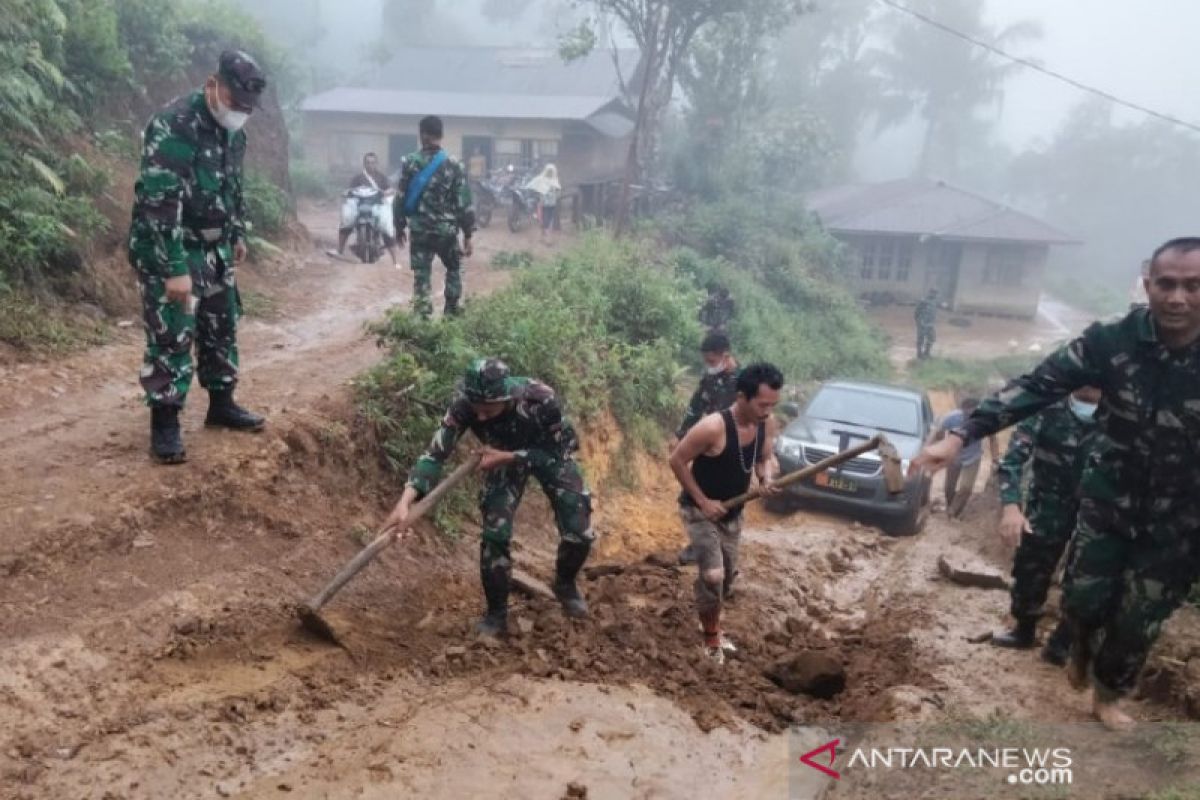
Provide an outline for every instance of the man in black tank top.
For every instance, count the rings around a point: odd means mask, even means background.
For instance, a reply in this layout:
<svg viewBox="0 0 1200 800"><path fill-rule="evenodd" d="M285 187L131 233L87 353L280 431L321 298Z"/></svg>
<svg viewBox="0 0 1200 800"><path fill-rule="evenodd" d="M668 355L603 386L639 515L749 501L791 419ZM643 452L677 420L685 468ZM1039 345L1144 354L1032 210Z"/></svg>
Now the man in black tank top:
<svg viewBox="0 0 1200 800"><path fill-rule="evenodd" d="M699 567L694 592L704 637L704 654L719 664L724 662L725 652L736 649L721 631L721 608L736 571L741 528L741 507L727 509L722 503L747 491L755 474L768 495L772 492L771 483L778 468L773 453L773 410L778 402L783 382L782 372L769 363L756 363L744 368L737 381L737 397L732 407L705 417L691 429L670 455L670 466L683 488L680 498L681 515Z"/></svg>

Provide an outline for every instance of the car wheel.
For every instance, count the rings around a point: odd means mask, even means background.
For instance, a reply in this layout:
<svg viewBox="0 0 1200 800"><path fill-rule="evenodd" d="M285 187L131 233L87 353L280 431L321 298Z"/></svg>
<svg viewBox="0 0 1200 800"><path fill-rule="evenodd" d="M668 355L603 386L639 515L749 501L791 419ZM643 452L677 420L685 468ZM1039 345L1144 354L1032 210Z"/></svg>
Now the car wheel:
<svg viewBox="0 0 1200 800"><path fill-rule="evenodd" d="M884 527L885 533L894 536L906 537L919 534L924 528L928 518L928 504L922 503L909 508L908 513L899 520L891 523Z"/></svg>

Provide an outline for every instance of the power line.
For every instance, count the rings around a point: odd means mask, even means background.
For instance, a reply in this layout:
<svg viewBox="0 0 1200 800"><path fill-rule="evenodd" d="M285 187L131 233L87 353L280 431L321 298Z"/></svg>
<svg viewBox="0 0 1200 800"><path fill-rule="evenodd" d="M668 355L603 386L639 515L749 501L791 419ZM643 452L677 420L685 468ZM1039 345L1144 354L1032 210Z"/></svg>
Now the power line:
<svg viewBox="0 0 1200 800"><path fill-rule="evenodd" d="M883 4L949 34L986 50L1010 61L1067 84L1075 88L1102 98L1110 102L1187 129L1200 134L1200 126L1114 95L1106 91L1084 83L1023 57L1012 54L990 43L967 34L893 0L878 0Z"/></svg>

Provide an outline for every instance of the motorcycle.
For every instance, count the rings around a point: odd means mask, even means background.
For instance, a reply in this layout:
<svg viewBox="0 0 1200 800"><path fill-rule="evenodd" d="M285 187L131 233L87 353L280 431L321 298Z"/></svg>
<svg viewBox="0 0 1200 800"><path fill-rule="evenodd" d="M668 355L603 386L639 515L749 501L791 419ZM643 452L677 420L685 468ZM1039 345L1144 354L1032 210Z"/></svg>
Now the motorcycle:
<svg viewBox="0 0 1200 800"><path fill-rule="evenodd" d="M477 202L476 203L477 223L482 228L488 227L496 208L504 204L503 199L505 186L501 181L494 177L479 180L476 185Z"/></svg>
<svg viewBox="0 0 1200 800"><path fill-rule="evenodd" d="M385 201L384 193L367 185L349 190L345 196L355 198L358 204L354 227L354 241L350 249L363 263L375 263L382 255L385 249L384 237L377 220L377 210Z"/></svg>
<svg viewBox="0 0 1200 800"><path fill-rule="evenodd" d="M527 228L532 224L538 203L538 197L536 193L526 187L522 184L505 187L509 205L508 226L513 233L517 233Z"/></svg>

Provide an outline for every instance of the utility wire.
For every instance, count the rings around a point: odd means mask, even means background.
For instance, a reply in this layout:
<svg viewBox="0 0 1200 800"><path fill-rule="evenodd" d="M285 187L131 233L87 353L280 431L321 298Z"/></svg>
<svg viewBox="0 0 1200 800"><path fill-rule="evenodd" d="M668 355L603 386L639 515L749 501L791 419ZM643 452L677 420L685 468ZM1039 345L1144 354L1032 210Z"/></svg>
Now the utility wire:
<svg viewBox="0 0 1200 800"><path fill-rule="evenodd" d="M1091 86L1023 57L1014 55L992 44L967 34L893 0L878 0L883 4L951 35L966 41L1010 61L1067 84L1075 88L1102 98L1116 104L1184 128L1200 134L1200 126L1173 116L1121 98L1101 89Z"/></svg>

